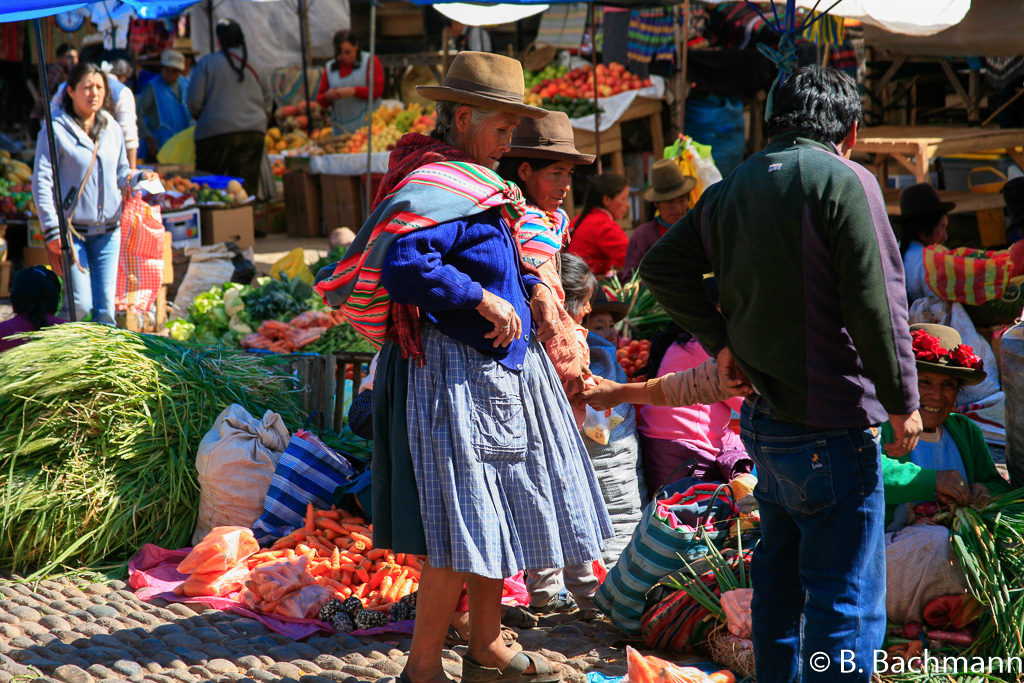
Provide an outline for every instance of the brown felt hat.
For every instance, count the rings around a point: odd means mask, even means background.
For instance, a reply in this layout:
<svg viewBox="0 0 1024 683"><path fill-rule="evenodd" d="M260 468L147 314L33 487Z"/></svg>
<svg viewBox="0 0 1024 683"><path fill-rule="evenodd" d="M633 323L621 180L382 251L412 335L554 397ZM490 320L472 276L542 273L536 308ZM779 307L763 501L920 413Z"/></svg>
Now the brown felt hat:
<svg viewBox="0 0 1024 683"><path fill-rule="evenodd" d="M653 164L651 171L651 185L644 195L644 200L651 203L672 200L689 193L697 185L697 180L691 176L684 175L678 164L672 159L660 159Z"/></svg>
<svg viewBox="0 0 1024 683"><path fill-rule="evenodd" d="M510 113L531 118L544 118L548 113L545 109L524 104L525 84L522 66L518 60L496 54L468 51L457 53L441 86L417 86L417 92L423 97L432 101L451 101Z"/></svg>
<svg viewBox="0 0 1024 683"><path fill-rule="evenodd" d="M950 363L947 352L945 356L941 357L934 361L928 361L916 358L916 367L919 372L933 372L950 376L960 380L966 385L971 386L979 384L986 379L987 374L983 368L975 368L961 367ZM944 325L919 323L910 326L911 333L922 330L933 337L937 338L941 346L949 352L955 349L963 343L960 333L956 329Z"/></svg>
<svg viewBox="0 0 1024 683"><path fill-rule="evenodd" d="M542 119L527 118L521 121L512 136L510 150L504 156L509 157L516 157L550 159L571 162L577 164L592 164L596 156L582 153L575 148L573 129L568 115L563 112L551 112Z"/></svg>
<svg viewBox="0 0 1024 683"><path fill-rule="evenodd" d="M949 213L957 205L953 202L943 202L935 188L929 183L919 183L904 188L900 193L899 197L900 213L901 217L911 217L937 210Z"/></svg>
<svg viewBox="0 0 1024 683"><path fill-rule="evenodd" d="M605 288L598 286L594 299L591 303L591 316L601 313L611 313L614 323L618 323L625 318L629 310L629 305L628 303L610 298Z"/></svg>

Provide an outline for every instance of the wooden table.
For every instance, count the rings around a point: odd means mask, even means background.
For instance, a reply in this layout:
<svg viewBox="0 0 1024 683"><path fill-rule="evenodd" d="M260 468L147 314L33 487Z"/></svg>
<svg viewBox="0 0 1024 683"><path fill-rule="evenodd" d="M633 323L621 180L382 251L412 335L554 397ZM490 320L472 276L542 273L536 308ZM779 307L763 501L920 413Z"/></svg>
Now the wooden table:
<svg viewBox="0 0 1024 683"><path fill-rule="evenodd" d="M661 158L664 150L664 134L662 129L661 114L664 103L661 99L642 97L636 97L624 114L608 129L600 133L600 149L602 156L608 154L612 155L612 170L624 175L623 149L621 135L621 122L644 119L652 138L652 148L656 158ZM587 154L596 154L596 134L590 131L574 129L575 144L578 150Z"/></svg>
<svg viewBox="0 0 1024 683"><path fill-rule="evenodd" d="M986 193L963 191L943 191L939 193L943 201L955 201L956 205L951 214L970 213L992 210L1001 210L1004 205L1002 193ZM891 216L900 216L899 201L900 189L885 188L883 192L886 205L887 214Z"/></svg>
<svg viewBox="0 0 1024 683"><path fill-rule="evenodd" d="M1009 155L1018 166L1024 167L1024 155L1016 148L1024 146L1024 129L989 129L933 126L881 126L861 129L855 148L856 153L873 153L876 173L883 188L888 187L889 161L893 160L914 175L918 182L928 182L929 167L933 159L939 156L985 152L993 150Z"/></svg>

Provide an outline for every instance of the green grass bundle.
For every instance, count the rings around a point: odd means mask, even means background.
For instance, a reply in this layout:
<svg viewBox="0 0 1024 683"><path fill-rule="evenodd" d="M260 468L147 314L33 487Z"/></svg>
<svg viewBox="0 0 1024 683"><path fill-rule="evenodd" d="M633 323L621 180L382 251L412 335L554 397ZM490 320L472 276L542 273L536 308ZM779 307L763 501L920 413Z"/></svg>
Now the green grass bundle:
<svg viewBox="0 0 1024 683"><path fill-rule="evenodd" d="M94 324L66 324L33 332L32 341L0 354L0 485L3 501L0 547L0 571L44 573L58 568L109 567L124 563L147 541L174 548L188 544L195 522L200 495L195 460L198 445L218 414L233 402L259 417L268 409L281 413L290 429L302 425L294 379L278 372L262 358L235 351L205 348Z"/></svg>

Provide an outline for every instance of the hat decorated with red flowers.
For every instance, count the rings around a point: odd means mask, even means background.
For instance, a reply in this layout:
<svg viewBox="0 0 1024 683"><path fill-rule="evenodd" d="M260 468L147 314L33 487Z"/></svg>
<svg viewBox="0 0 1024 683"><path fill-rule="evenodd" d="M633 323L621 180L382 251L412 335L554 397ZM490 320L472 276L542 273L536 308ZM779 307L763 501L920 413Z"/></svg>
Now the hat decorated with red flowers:
<svg viewBox="0 0 1024 683"><path fill-rule="evenodd" d="M966 385L977 385L986 379L983 360L974 353L973 347L963 343L959 332L951 327L934 324L915 324L910 327L914 352L918 371L931 372L948 375L959 379Z"/></svg>

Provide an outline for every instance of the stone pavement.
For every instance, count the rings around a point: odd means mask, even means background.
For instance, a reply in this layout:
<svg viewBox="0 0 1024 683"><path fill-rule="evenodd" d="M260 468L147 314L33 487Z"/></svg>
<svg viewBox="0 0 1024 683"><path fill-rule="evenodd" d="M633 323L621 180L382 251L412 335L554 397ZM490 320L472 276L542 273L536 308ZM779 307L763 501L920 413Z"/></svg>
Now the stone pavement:
<svg viewBox="0 0 1024 683"><path fill-rule="evenodd" d="M359 638L346 634L314 636L301 643L270 631L257 621L192 603L141 602L123 581L87 583L61 576L36 583L0 580L0 683L18 680L33 683L89 683L121 681L140 683L256 682L261 683L396 683L405 663L411 641L404 635ZM613 646L624 638L608 621L582 622L568 614L542 620L539 628L517 631L518 641L511 647L537 650L550 659L563 663L567 682L584 683L586 671L597 670L612 677L626 674L625 650ZM460 678L462 646L444 652L444 666L451 677Z"/></svg>

